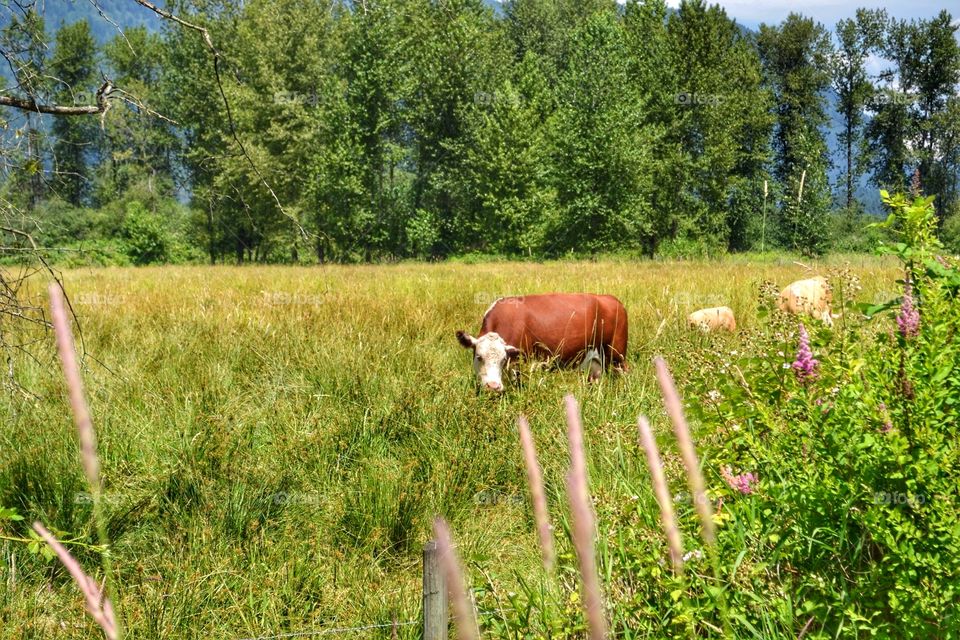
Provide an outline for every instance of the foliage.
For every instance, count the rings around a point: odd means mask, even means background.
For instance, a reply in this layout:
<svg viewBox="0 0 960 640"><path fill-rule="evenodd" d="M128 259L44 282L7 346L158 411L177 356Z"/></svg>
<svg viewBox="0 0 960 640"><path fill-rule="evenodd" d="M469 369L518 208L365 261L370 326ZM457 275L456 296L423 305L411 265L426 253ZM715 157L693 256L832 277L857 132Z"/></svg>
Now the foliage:
<svg viewBox="0 0 960 640"><path fill-rule="evenodd" d="M960 195L960 101L956 100L960 55L950 14L908 22L887 19L882 11L861 10L836 26L836 46L823 26L798 14L752 33L705 0L685 0L673 11L662 0L632 1L513 0L496 11L480 0L435 3L422 0L324 1L304 7L294 2L197 2L182 6L193 22L209 28L220 56L218 82L209 52L197 33L165 21L159 30L130 25L106 40L101 21L65 23L48 38L41 8L18 10L0 33L21 90L46 101L68 104L91 101L101 73L120 88L103 120L28 115L6 119L13 133L1 192L11 205L30 215L61 199L99 220L142 183L170 201L190 200L189 229L182 233L191 260L202 251L210 262L370 262L416 257L438 258L476 252L527 258L610 253L705 252L786 249L816 256L829 248L832 234L852 230L835 247L862 247L853 216L842 225L830 216L831 201L856 211L855 187L865 171L880 187L903 186L905 174L917 167L942 223ZM831 92L836 93L845 180L830 189L826 138ZM117 228L85 238L108 245L122 240ZM864 61L880 55L891 67L871 76Z"/></svg>
<svg viewBox="0 0 960 640"><path fill-rule="evenodd" d="M960 214L954 213L947 218L943 226L940 236L946 249L954 255L960 255Z"/></svg>
<svg viewBox="0 0 960 640"><path fill-rule="evenodd" d="M787 568L785 588L797 596L804 611L816 620L816 629L833 637L890 636L923 638L955 632L960 621L944 614L956 597L957 552L960 547L956 488L960 464L951 429L958 419L955 398L960 392L960 353L952 337L960 326L960 307L945 283L957 276L956 266L942 267L940 276L918 275L913 281L913 295L922 301L920 335L913 337L895 332L896 326L889 314L859 321L851 297L858 287L849 274L836 273L831 283L844 316L836 331L816 330L813 345L819 363L817 378L803 382L788 367L796 351L795 331L770 303L770 329L754 334L748 350L737 357L709 360L695 388L697 397L714 396L718 402L701 405L698 412L718 450L713 455L720 461L755 472L763 479L761 495L731 504L732 522L756 510L765 513L762 535L744 540L749 555L757 545L775 544L764 553L766 562ZM923 232L935 219L928 200L919 200L900 217L911 219L906 260L937 248ZM885 197L893 207L903 210L903 196ZM737 375L717 375L719 368Z"/></svg>
<svg viewBox="0 0 960 640"><path fill-rule="evenodd" d="M880 48L886 15L884 10L858 9L855 19L844 19L837 23L835 31L838 42L837 49L830 59L832 80L832 86L837 95L838 109L843 120L843 129L837 136L844 149L845 207L852 210L855 203L855 185L864 171L863 150L864 109L874 95L874 88L866 69L867 58Z"/></svg>
<svg viewBox="0 0 960 640"><path fill-rule="evenodd" d="M757 43L765 74L774 92L777 118L774 136L775 162L774 172L784 188L779 208L779 232L784 245L808 255L822 254L829 189L826 176L828 162L827 147L821 128L827 120L823 95L830 82L827 62L833 48L824 26L792 12L782 25L773 27L762 24Z"/></svg>
<svg viewBox="0 0 960 640"><path fill-rule="evenodd" d="M127 242L127 253L135 264L141 265L164 262L168 259L170 240L164 232L163 226L159 217L147 211L141 203L134 201L128 204L122 230L124 236Z"/></svg>
<svg viewBox="0 0 960 640"><path fill-rule="evenodd" d="M96 46L87 21L83 20L72 24L62 26L57 32L55 49L50 65L50 71L58 80L52 95L58 103L68 105L91 104L94 100L96 80L94 72L96 61ZM90 140L95 137L92 121L81 118L58 118L52 122L52 132L55 137L53 156L56 160L56 173L60 196L75 206L79 206L85 201L89 192L90 170Z"/></svg>

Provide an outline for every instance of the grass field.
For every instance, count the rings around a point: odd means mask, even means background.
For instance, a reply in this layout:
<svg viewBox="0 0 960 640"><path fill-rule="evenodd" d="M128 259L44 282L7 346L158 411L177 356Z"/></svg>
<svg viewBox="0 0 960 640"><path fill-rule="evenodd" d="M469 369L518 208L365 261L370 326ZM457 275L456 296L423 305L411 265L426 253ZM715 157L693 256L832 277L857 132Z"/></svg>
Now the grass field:
<svg viewBox="0 0 960 640"><path fill-rule="evenodd" d="M682 318L694 308L728 304L745 330L754 325L758 284L769 279L781 286L810 272L790 261L728 260L713 262L570 262L321 267L177 267L77 270L63 274L82 327L88 393L98 434L111 538L121 586L119 609L134 638L235 638L418 619L420 607L420 551L437 513L449 519L482 609L503 607L521 577L539 576L539 559L514 420L527 413L542 457L553 518L563 521L562 489L567 457L561 398L571 391L581 400L601 538L613 535L611 517L657 539L657 512L636 440L636 414L650 414L658 431L667 428L649 361L654 354L665 354L682 384L689 354L708 347L737 349L738 336L707 338L687 334ZM476 392L469 356L454 339L455 329L477 330L486 307L498 296L549 291L589 291L615 294L630 312L629 373L589 387L579 372L527 368L524 386L496 399ZM96 537L63 388L48 335L35 362L16 360L15 379L37 399L6 393L0 399L0 504L90 542ZM76 587L54 565L9 542L0 547L0 634L3 638L96 638ZM897 273L895 264L857 256L848 263L864 284L858 298L870 302L890 296ZM89 572L98 571L97 553L74 549ZM814 267L822 273L848 262L838 258ZM400 626L399 637L417 637L418 625ZM388 628L348 637L390 637ZM668 473L678 475L675 456L667 452ZM614 608L622 594L608 593Z"/></svg>

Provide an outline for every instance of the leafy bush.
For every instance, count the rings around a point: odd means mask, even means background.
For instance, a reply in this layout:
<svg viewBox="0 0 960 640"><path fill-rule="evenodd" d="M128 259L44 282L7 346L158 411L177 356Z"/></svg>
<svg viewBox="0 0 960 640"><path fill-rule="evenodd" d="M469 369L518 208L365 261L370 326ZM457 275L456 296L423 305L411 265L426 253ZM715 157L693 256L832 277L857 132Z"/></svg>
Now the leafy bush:
<svg viewBox="0 0 960 640"><path fill-rule="evenodd" d="M876 221L874 217L858 211L840 210L828 216L828 243L831 250L843 252L859 252L870 253L885 237L885 233L870 224Z"/></svg>
<svg viewBox="0 0 960 640"><path fill-rule="evenodd" d="M957 211L945 219L940 236L945 248L951 253L955 255L960 255L960 207L957 207Z"/></svg>
<svg viewBox="0 0 960 640"><path fill-rule="evenodd" d="M123 224L123 235L126 240L126 251L134 264L142 265L169 261L171 240L161 218L150 212L138 201L133 201L127 204L126 217Z"/></svg>
<svg viewBox="0 0 960 640"><path fill-rule="evenodd" d="M801 378L793 367L797 329L769 305L770 322L765 331L753 336L751 351L733 361L717 359L701 370L696 387L701 398L716 398L699 405L698 417L716 433L717 458L734 467L753 470L763 479L763 490L746 501L731 504L729 514L735 521L747 510L762 510L777 542L767 558L783 572L785 589L798 594L820 629L832 637L946 637L960 628L960 620L949 614L960 594L960 500L960 451L955 442L960 410L960 346L955 337L960 329L960 308L953 284L960 279L956 265L933 256L931 199L918 198L911 203L899 196L887 199L894 210L888 223L902 240L890 249L905 261L904 295L886 306L887 312L861 321L848 299L836 333L821 327L813 330L812 347L817 364L813 377ZM832 279L834 291L856 291L855 282L841 274ZM895 319L888 310L900 308Z"/></svg>

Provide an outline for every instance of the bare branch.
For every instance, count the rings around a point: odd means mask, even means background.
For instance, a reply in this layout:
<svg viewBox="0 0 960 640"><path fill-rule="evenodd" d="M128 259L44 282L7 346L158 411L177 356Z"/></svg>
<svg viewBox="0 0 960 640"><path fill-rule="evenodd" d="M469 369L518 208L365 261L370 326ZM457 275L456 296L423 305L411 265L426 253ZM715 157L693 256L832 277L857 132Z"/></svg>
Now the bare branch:
<svg viewBox="0 0 960 640"><path fill-rule="evenodd" d="M109 99L114 88L110 81L105 81L98 90L96 94L97 105L71 106L39 103L32 97L0 96L0 106L6 106L30 112L67 116L102 114L106 112L109 107Z"/></svg>

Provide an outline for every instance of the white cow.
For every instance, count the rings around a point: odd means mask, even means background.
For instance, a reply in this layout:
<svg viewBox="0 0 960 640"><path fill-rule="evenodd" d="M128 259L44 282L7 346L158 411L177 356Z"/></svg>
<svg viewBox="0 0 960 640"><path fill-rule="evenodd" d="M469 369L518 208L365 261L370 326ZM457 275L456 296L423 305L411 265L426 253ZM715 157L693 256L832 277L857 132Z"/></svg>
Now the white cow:
<svg viewBox="0 0 960 640"><path fill-rule="evenodd" d="M726 306L701 309L688 315L688 326L699 330L705 333L724 330L732 332L736 332L736 323L733 310Z"/></svg>
<svg viewBox="0 0 960 640"><path fill-rule="evenodd" d="M831 289L826 279L820 275L816 277L797 281L789 285L781 292L777 305L780 310L797 315L806 315L819 319L831 327L833 323L830 305L832 298Z"/></svg>

